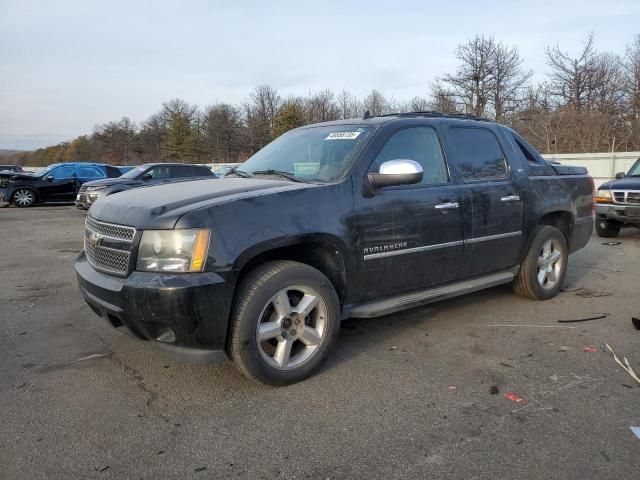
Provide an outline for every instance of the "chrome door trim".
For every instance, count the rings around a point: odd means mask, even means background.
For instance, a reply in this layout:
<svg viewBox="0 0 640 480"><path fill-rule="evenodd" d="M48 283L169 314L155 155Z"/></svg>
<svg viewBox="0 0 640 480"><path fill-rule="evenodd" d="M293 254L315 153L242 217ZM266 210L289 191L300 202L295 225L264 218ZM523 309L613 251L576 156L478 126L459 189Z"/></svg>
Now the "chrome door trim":
<svg viewBox="0 0 640 480"><path fill-rule="evenodd" d="M468 243L476 243L501 239L513 237L522 235L522 231L515 231L506 233L487 236L481 237L477 237L464 240L465 244Z"/></svg>
<svg viewBox="0 0 640 480"><path fill-rule="evenodd" d="M457 202L447 202L445 203L437 204L433 207L436 209L441 210L451 209L455 209L459 208L459 203Z"/></svg>

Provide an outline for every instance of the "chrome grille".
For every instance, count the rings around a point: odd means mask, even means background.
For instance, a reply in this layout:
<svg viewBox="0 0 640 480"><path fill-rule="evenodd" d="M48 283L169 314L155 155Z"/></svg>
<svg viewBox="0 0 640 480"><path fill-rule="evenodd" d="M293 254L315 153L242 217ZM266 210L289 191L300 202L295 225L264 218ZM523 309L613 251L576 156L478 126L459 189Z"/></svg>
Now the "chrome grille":
<svg viewBox="0 0 640 480"><path fill-rule="evenodd" d="M87 216L85 225L84 244L85 253L88 261L96 270L118 275L127 275L129 271L131 251L131 245L135 236L136 230L132 227L101 222ZM104 245L105 240L110 246Z"/></svg>
<svg viewBox="0 0 640 480"><path fill-rule="evenodd" d="M105 237L116 240L128 242L133 242L134 236L135 238L136 229L132 227L96 221L92 217L87 216L85 225L86 229L94 233L97 233Z"/></svg>
<svg viewBox="0 0 640 480"><path fill-rule="evenodd" d="M614 202L620 204L640 205L640 191L612 191Z"/></svg>

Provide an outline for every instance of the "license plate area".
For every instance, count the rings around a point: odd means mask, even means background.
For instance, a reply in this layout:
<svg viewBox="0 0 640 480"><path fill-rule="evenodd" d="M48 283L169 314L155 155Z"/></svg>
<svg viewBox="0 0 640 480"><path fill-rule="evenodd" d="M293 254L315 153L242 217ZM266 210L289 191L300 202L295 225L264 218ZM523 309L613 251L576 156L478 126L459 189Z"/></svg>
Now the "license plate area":
<svg viewBox="0 0 640 480"><path fill-rule="evenodd" d="M625 216L632 217L640 217L640 207L626 207L624 211L625 215Z"/></svg>

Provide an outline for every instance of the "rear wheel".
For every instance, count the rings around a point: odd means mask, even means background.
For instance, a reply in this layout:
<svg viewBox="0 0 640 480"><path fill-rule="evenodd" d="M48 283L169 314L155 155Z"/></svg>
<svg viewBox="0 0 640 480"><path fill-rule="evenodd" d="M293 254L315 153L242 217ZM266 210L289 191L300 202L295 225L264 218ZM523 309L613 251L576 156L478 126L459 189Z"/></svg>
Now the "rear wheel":
<svg viewBox="0 0 640 480"><path fill-rule="evenodd" d="M566 238L562 232L555 227L543 225L535 230L532 243L527 255L522 263L520 271L513 284L515 292L521 296L537 300L544 300L554 297L559 292L566 273L568 258L568 250Z"/></svg>
<svg viewBox="0 0 640 480"><path fill-rule="evenodd" d="M19 189L12 195L12 200L14 205L21 208L28 207L32 206L35 202L36 198L35 194L32 190L28 189Z"/></svg>
<svg viewBox="0 0 640 480"><path fill-rule="evenodd" d="M319 271L305 264L289 261L277 261L259 267L247 277L240 288L232 318L230 350L232 357L243 374L256 381L273 385L286 385L300 381L310 376L319 368L338 334L340 319L338 297L329 279Z"/></svg>
<svg viewBox="0 0 640 480"><path fill-rule="evenodd" d="M595 224L595 228L598 236L605 238L613 238L618 236L621 228L620 224L604 219L596 219Z"/></svg>

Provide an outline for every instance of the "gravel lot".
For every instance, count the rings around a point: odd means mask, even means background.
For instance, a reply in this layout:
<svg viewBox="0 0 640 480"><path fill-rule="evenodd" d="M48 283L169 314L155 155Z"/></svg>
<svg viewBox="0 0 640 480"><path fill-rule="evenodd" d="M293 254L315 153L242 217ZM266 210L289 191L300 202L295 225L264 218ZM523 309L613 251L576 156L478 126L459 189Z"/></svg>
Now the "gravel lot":
<svg viewBox="0 0 640 480"><path fill-rule="evenodd" d="M14 208L0 209L0 405L0 478L27 478L465 478L637 479L640 466L640 441L628 427L640 425L640 386L616 364L603 346L606 341L640 373L640 331L633 330L631 316L640 317L640 231L623 231L619 246L603 246L604 239L593 237L588 247L571 257L565 292L549 302L533 302L517 297L505 286L379 319L344 322L338 344L320 374L302 383L277 390L246 381L230 363L208 367L176 364L146 344L111 331L83 302L76 286L72 262L80 250L84 213L72 207L41 207L22 210ZM606 319L564 324L556 320L591 317L607 313ZM521 396L521 403L505 398L508 391ZM585 345L596 347L596 352L584 352Z"/></svg>

